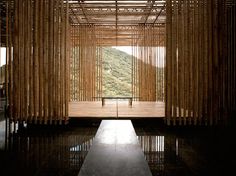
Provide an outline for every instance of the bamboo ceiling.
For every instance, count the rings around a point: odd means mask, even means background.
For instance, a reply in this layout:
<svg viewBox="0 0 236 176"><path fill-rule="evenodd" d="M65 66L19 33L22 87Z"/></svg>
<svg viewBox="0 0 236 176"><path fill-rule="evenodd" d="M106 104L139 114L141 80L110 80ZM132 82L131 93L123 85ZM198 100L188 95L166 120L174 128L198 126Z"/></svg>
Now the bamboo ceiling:
<svg viewBox="0 0 236 176"><path fill-rule="evenodd" d="M133 41L134 36L133 35L134 27L141 25L154 25L157 27L163 29L161 34L164 38L165 32L165 23L166 19L165 8L165 0L148 0L144 1L140 0L139 1L131 0L130 1L124 0L117 0L119 1L111 0L106 1L98 0L78 0L80 1L69 0L69 7L70 23L75 26L78 25L95 25L100 33L95 33L95 37L98 44L107 46L122 45L120 46L130 45ZM142 38L142 36L138 36L138 38Z"/></svg>

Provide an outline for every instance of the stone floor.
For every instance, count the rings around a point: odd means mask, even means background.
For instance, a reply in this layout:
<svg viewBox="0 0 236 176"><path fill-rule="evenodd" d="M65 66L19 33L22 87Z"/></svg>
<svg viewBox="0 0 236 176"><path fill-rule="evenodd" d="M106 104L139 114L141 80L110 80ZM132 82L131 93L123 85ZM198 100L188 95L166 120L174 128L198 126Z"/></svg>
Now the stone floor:
<svg viewBox="0 0 236 176"><path fill-rule="evenodd" d="M147 121L141 120L133 120L132 122L141 148L147 161L153 176L187 176L232 175L236 166L235 147L235 130L231 128L184 127L166 127L161 121L152 119ZM29 176L77 176L86 156L92 145L95 135L100 124L100 121L76 121L71 123L65 127L46 127L38 126L33 128L29 127L12 134L5 138L5 123L3 117L0 126L0 176L6 176L20 175Z"/></svg>
<svg viewBox="0 0 236 176"><path fill-rule="evenodd" d="M79 176L124 176L150 176L152 175L138 140L132 124L130 120L102 120L102 121L97 132L91 148L87 155L79 173Z"/></svg>

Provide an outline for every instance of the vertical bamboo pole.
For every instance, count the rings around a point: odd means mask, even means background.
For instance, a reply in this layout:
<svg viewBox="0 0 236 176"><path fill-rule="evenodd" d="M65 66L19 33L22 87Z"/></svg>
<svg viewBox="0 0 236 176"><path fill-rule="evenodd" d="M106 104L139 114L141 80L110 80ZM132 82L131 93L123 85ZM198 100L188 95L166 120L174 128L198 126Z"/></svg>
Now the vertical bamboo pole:
<svg viewBox="0 0 236 176"><path fill-rule="evenodd" d="M48 107L49 112L48 113L49 123L52 124L52 119L54 115L54 109L53 104L54 100L54 94L53 92L55 91L53 85L54 67L53 63L54 51L54 1L51 1L49 0L49 28L48 26L49 33L49 37L48 44L49 48L48 59L49 68L48 66L49 78L49 84L48 91L50 96L48 104L49 104Z"/></svg>
<svg viewBox="0 0 236 176"><path fill-rule="evenodd" d="M33 88L33 56L32 52L33 42L32 34L33 20L33 12L32 14L33 8L32 1L29 1L28 4L28 15L29 19L28 24L29 22L28 28L29 26L28 33L29 44L28 53L29 61L28 65L29 73L29 86L28 90L29 102L29 118L28 122L31 123L32 123L33 116L34 111L33 106Z"/></svg>
<svg viewBox="0 0 236 176"><path fill-rule="evenodd" d="M70 69L69 71L70 65L70 55L69 50L71 46L70 47L70 42L72 41L67 41L71 39L70 34L70 33L66 31L70 31L69 22L69 4L68 0L66 0L66 8L65 25L65 54L66 52L65 60L66 58L65 67L65 99L65 119L68 120L69 110L69 106L70 84Z"/></svg>
<svg viewBox="0 0 236 176"><path fill-rule="evenodd" d="M172 62L172 53L170 52L172 47L171 41L172 25L172 2L171 0L167 0L166 3L166 11L167 15L166 20L166 28L167 32L166 41L166 78L166 112L165 112L167 120L167 124L170 125L170 120L172 113L172 104L171 100L172 92L171 94L172 86L172 82L171 78L172 74L172 66L171 68Z"/></svg>
<svg viewBox="0 0 236 176"><path fill-rule="evenodd" d="M18 0L15 1L15 5L14 20L15 20L14 25L14 41L13 45L14 49L13 58L14 58L13 69L14 73L17 73L17 69L18 63L17 64L18 58L18 48L17 50L19 37L18 22L18 17L19 4ZM15 92L13 96L13 109L14 109L13 113L14 123L18 115L17 112L18 112L18 108L17 104L18 100L18 83L17 85L18 78L18 74L14 74L13 77L13 85Z"/></svg>
<svg viewBox="0 0 236 176"><path fill-rule="evenodd" d="M193 110L193 69L192 71L193 65L193 32L193 22L194 18L193 9L193 2L190 1L188 5L188 20L189 38L189 49L188 47L189 53L189 59L188 57L189 62L188 69L189 67L189 72L188 77L189 75L188 96L188 115L187 115L189 119L189 124L190 126L193 120L192 116Z"/></svg>
<svg viewBox="0 0 236 176"><path fill-rule="evenodd" d="M38 71L39 83L39 88L38 86L39 94L39 118L38 116L40 125L42 123L43 115L42 110L43 112L43 75L43 51L42 47L43 37L43 13L44 9L43 5L43 1L40 1L39 4L39 11L38 28L38 39L37 39L39 43L38 44L38 51L39 51L38 55L39 73Z"/></svg>
<svg viewBox="0 0 236 176"><path fill-rule="evenodd" d="M183 100L182 102L183 96L183 87L182 89L183 81L182 75L183 73L183 64L182 60L183 56L183 39L182 34L183 36L182 30L183 16L183 12L182 3L180 0L178 3L178 40L178 47L177 45L178 53L178 113L179 125L182 125L182 116Z"/></svg>
<svg viewBox="0 0 236 176"><path fill-rule="evenodd" d="M55 90L54 97L54 114L55 112L54 123L56 123L58 119L59 121L59 86L61 85L57 84L59 79L59 61L60 63L59 56L59 46L60 42L59 40L60 34L59 27L60 13L59 15L60 10L59 3L61 2L57 1L56 0L55 7L55 17L54 34L54 53L54 67L55 73L54 77L55 77L53 82L54 84L54 86L53 86Z"/></svg>
<svg viewBox="0 0 236 176"><path fill-rule="evenodd" d="M176 0L173 1L173 5L172 25L172 45L171 51L172 61L172 66L171 64L172 70L172 90L172 97L171 95L172 101L171 99L173 112L172 115L173 121L173 125L176 125L177 107L177 72L177 53L176 55L177 49L177 14L177 4Z"/></svg>
<svg viewBox="0 0 236 176"><path fill-rule="evenodd" d="M30 41L28 37L27 37L29 33L30 28L29 24L29 14L28 10L29 5L29 1L26 1L25 4L26 10L25 8L24 15L25 17L24 22L24 26L25 28L24 33L25 39L24 44L25 42L24 52L24 56L25 64L24 68L25 72L24 89L25 95L24 93L24 98L23 102L25 105L24 115L23 116L27 122L28 118L29 114L28 115L29 109L29 101L28 103L29 97L29 88L28 90L29 84L29 58Z"/></svg>
<svg viewBox="0 0 236 176"><path fill-rule="evenodd" d="M5 11L6 15L5 18L6 16L6 21L5 23L6 27L5 31L6 35L5 40L6 50L5 63L6 61L5 65L5 69L4 71L5 77L4 84L5 82L5 86L4 90L5 88L6 97L7 98L8 98L8 93L9 95L8 88L9 84L8 83L8 78L9 70L8 72L9 58L9 35L10 31L9 26L9 20L10 22L9 17L10 19L9 14L9 2L7 2L9 1L5 2L5 7L6 7ZM7 103L8 103L7 99L6 98L6 104ZM1 50L1 45L0 48ZM0 30L2 30L1 28ZM1 37L0 39L1 41Z"/></svg>
<svg viewBox="0 0 236 176"><path fill-rule="evenodd" d="M33 46L34 52L33 66L34 68L34 112L34 122L37 123L37 118L39 111L39 102L38 104L39 96L39 80L38 76L39 70L38 63L39 55L38 57L39 50L38 52L39 45L38 36L39 30L38 32L39 26L38 27L39 9L39 1L35 1L34 4L34 18L35 16L34 23L34 48Z"/></svg>
<svg viewBox="0 0 236 176"><path fill-rule="evenodd" d="M13 33L12 30L13 26L12 22L13 18L13 5L10 1L9 7L8 5L9 11L9 32L8 36L9 42L9 60L8 67L5 67L9 69L8 74L8 78L9 80L7 81L9 86L8 85L9 92L8 90L8 95L6 103L9 104L9 115L8 113L10 120L10 124L12 120L12 106L13 102L12 97L13 90L12 79L12 63L13 59L12 50L13 52L12 47L13 43L12 42ZM0 32L0 49L1 47L1 30ZM0 30L1 28L1 24L2 22L0 18L0 20ZM1 54L1 52L0 50L0 56ZM0 57L0 60L1 60L1 56ZM0 66L1 64L1 62L0 62ZM2 69L1 72L2 74Z"/></svg>
<svg viewBox="0 0 236 176"><path fill-rule="evenodd" d="M44 71L44 103L43 101L44 112L43 117L44 115L44 124L46 124L48 123L49 107L49 101L48 103L49 97L49 81L48 83L49 77L49 69L48 71L49 65L49 31L50 15L49 17L50 11L49 2L48 0L44 0L44 11L45 9L44 24L45 24L44 29L45 38L43 43L44 49L44 61L43 65Z"/></svg>
<svg viewBox="0 0 236 176"><path fill-rule="evenodd" d="M203 68L202 70L203 64L203 32L204 32L203 25L203 18L204 20L203 13L204 4L203 6L203 0L200 1L199 2L199 7L198 11L199 17L198 22L199 22L198 24L200 28L199 30L201 34L198 39L199 40L198 45L199 50L198 61L198 73L199 77L198 82L199 87L198 96L199 101L198 102L198 117L200 126L202 124L203 108Z"/></svg>
<svg viewBox="0 0 236 176"><path fill-rule="evenodd" d="M187 101L188 97L187 93L188 83L188 77L187 79L188 73L188 39L188 2L189 1L185 0L183 2L183 21L183 40L184 44L183 51L184 52L183 57L184 68L183 69L183 81L184 79L183 86L183 120L185 126L186 124L186 114L188 102Z"/></svg>
<svg viewBox="0 0 236 176"><path fill-rule="evenodd" d="M64 90L65 85L66 87L65 78L64 80L65 76L66 73L64 67L64 61L66 61L65 54L64 46L65 42L65 38L64 36L66 31L65 30L65 24L66 26L65 19L66 21L65 16L64 11L65 13L64 2L62 1L60 1L60 7L61 5L60 14L60 25L61 23L60 29L61 33L60 34L60 79L59 77L60 85L60 117L59 124L62 124L62 119L63 121L65 116L64 111L64 100L62 99L65 99Z"/></svg>
<svg viewBox="0 0 236 176"><path fill-rule="evenodd" d="M203 88L204 92L203 97L203 111L204 119L204 123L206 126L208 122L207 119L208 101L207 102L208 92L208 42L209 44L208 35L208 10L207 12L208 1L204 0L203 14L204 18L203 23L204 30L203 37L204 35L203 46L204 47L203 54L203 59L204 57L203 64Z"/></svg>
<svg viewBox="0 0 236 176"><path fill-rule="evenodd" d="M213 51L212 41L213 40L212 36L213 32L212 27L212 11L213 5L212 0L210 0L209 2L208 0L208 5L207 9L208 13L208 54L208 89L208 111L207 115L209 119L209 124L212 125L213 125L213 105L212 107L213 99L213 88L212 71Z"/></svg>
<svg viewBox="0 0 236 176"><path fill-rule="evenodd" d="M18 49L19 53L19 87L20 91L19 92L19 98L18 102L19 112L19 121L20 123L23 117L23 110L24 106L23 102L24 92L23 85L24 87L24 32L23 34L24 28L24 24L23 7L23 3L25 3L21 0L19 0L19 45ZM7 63L8 61L8 52L7 54ZM7 73L6 76L7 78Z"/></svg>
<svg viewBox="0 0 236 176"><path fill-rule="evenodd" d="M192 109L193 111L194 125L197 125L197 120L199 115L198 112L198 90L199 92L198 85L198 69L199 71L198 62L198 56L199 52L198 41L199 43L198 36L199 23L198 19L199 15L198 13L199 3L198 1L194 1L194 17L193 28L194 32L193 47L193 80L193 107Z"/></svg>

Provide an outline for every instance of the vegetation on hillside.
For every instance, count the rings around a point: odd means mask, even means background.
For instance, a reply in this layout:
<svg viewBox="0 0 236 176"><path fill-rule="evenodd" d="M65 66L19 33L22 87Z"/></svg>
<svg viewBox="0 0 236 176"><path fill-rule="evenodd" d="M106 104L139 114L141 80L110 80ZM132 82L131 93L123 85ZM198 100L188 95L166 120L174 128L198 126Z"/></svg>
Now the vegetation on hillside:
<svg viewBox="0 0 236 176"><path fill-rule="evenodd" d="M115 96L113 97L122 96L132 96L132 91L131 93L132 85L132 56L122 51L109 47L104 47L103 50L103 96ZM157 68L157 88L156 97L158 101L163 101L164 99L164 68Z"/></svg>
<svg viewBox="0 0 236 176"><path fill-rule="evenodd" d="M132 95L131 90L131 86L132 76L131 71L132 73L132 56L126 53L121 51L114 48L106 47L104 47L103 50L103 96L130 96Z"/></svg>

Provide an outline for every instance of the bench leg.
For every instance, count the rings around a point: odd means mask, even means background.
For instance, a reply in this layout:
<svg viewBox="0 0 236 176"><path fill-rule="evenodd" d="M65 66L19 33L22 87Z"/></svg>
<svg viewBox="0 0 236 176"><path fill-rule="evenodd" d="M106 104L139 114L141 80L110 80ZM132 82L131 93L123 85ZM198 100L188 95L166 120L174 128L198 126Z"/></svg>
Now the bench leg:
<svg viewBox="0 0 236 176"><path fill-rule="evenodd" d="M102 97L102 106L104 106L105 105L105 101Z"/></svg>
<svg viewBox="0 0 236 176"><path fill-rule="evenodd" d="M132 99L129 99L129 105L132 106Z"/></svg>

